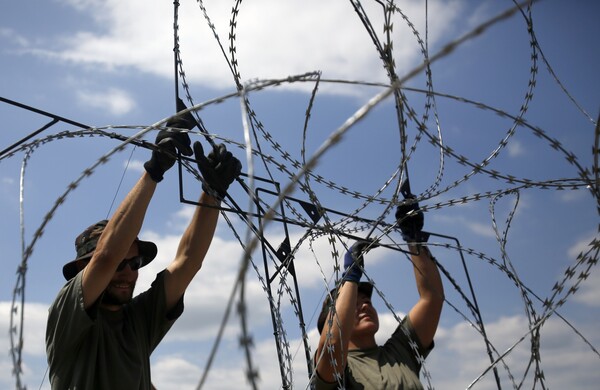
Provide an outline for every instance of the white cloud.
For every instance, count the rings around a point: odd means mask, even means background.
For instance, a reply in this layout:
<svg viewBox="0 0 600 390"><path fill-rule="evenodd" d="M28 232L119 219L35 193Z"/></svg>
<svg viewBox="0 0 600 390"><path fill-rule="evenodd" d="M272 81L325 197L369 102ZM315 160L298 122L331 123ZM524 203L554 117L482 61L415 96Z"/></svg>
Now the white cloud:
<svg viewBox="0 0 600 390"><path fill-rule="evenodd" d="M153 356L153 382L161 389L193 389L197 384L216 334L242 258L242 251L238 243L227 240L217 235L202 268L186 293L186 310ZM426 368L432 375L432 385L439 389L464 388L488 367L489 363L482 338L467 324L462 323L446 328L440 328L436 340L436 348L428 359ZM542 327L542 367L545 371L548 385L552 387L572 381L573 385L595 381L592 364L594 357L587 346L568 328L553 317ZM281 380L272 332L268 302L254 271L250 269L247 274L245 303L249 309L250 333L256 339L251 356L260 373L259 388L278 388ZM243 353L239 347L240 323L234 307L213 367L209 374L206 388L245 388L247 384L244 376L245 364ZM40 383L45 368L44 336L47 305L31 304L26 308L25 361L27 383ZM167 265L174 255L180 238L180 233L191 216L192 207L182 207L173 216L176 233L161 236L151 231L144 231L141 238L155 241L160 249L158 258L140 273L137 292L148 287L155 274ZM333 268L330 244L324 239L313 242L314 255L305 243L296 258L301 290L322 289L323 277L316 264L317 259L326 275L330 275ZM523 317L502 317L498 321L486 323L489 338L501 354L527 332L528 326ZM295 387L304 388L308 378L302 339L298 336L297 325L293 318L285 324L290 346ZM529 343L526 339L508 354L506 362L512 372L518 379L530 356ZM395 329L396 323L391 313L381 313L380 318L381 327L376 339L381 343ZM593 275L573 298L591 301L584 287L597 296L597 292L590 289L598 283ZM474 389L496 388L491 372ZM570 253L574 256L587 246L593 236L574 245ZM313 352L317 338L313 320L309 331L309 343ZM384 251L375 250L369 254L369 260L375 262L383 261ZM580 323L579 328L586 337L594 336L593 326ZM12 385L10 371L5 371L0 380L0 384ZM305 302L304 314L310 313L313 306L321 302ZM270 238L273 243L280 242L284 236L272 233ZM0 367L10 368L9 356L0 361ZM505 385L509 386L504 368L498 366ZM1 312L8 312L10 305L6 303L0 305ZM9 340L2 338L0 344L7 351ZM296 234L291 234L293 244L301 238ZM0 323L8 327L8 316L0 316L5 321ZM262 273L262 260L257 260L257 266ZM579 368L579 362L586 362L587 367ZM591 339L592 345L599 340ZM337 249L343 253L341 244Z"/></svg>
<svg viewBox="0 0 600 390"><path fill-rule="evenodd" d="M45 342L45 333L48 305L36 303L26 303L24 311L24 320L22 325L20 320L21 310L20 305L17 305L17 311L14 313L12 325L15 330L13 334L14 337L13 342L16 347L19 343L19 333L22 328L23 336L22 362L21 367L23 373L21 377L22 382L40 384L46 367ZM10 332L11 318L10 313L13 306L11 302L0 302L0 329L6 330L0 338L0 350L4 352L0 356L0 387L5 388L13 388L15 385L15 378L12 374L14 367L11 351Z"/></svg>
<svg viewBox="0 0 600 390"><path fill-rule="evenodd" d="M185 300L191 304L178 322L187 322L186 326L174 327L153 356L152 365L154 384L162 389L192 389L196 387L204 369L215 334L214 323L221 317L213 318L215 302L223 304L223 296L207 295L207 289L218 289L219 280L211 284L210 279L215 277L218 266L214 263L212 269L204 269L208 278L202 281L207 286L196 286ZM558 318L550 317L541 328L541 362L546 378L546 385L553 388L588 388L600 379L597 366L597 357L587 344L569 327ZM464 388L488 368L490 364L482 337L467 323L459 323L448 328L440 327L436 337L436 347L426 361L426 368L432 376L432 386L437 389L449 389ZM243 350L239 346L239 318L234 314L230 320L230 328L220 346L204 387L214 389L243 388L248 387L245 377L246 364ZM505 361L513 376L520 381L531 355L530 343L527 338L512 348L528 331L528 323L523 316L509 316L485 323L488 337L500 354L508 350ZM24 359L25 382L30 385L41 383L45 370L44 339L47 304L28 303L25 310ZM273 336L270 332L260 333L260 328L270 328L270 321L262 322L255 316L250 323L250 332L255 341L251 351L252 360L260 375L258 389L278 388L282 384ZM289 352L292 357L294 388L305 388L308 378L304 347L301 338L295 333L292 324L285 327L288 334ZM7 388L13 386L12 363L8 354L0 356L0 384ZM381 327L377 337L379 344L392 333L397 324L390 313L381 313L380 318ZM571 322L592 345L597 345L600 340L595 329L596 324ZM8 329L10 302L0 302L0 327ZM493 389L497 387L490 371L473 389ZM315 349L318 335L314 326L307 331L311 354ZM259 306L268 307L257 295L247 300L254 311L260 311ZM504 387L511 387L504 367L499 364L498 369ZM9 341L7 336L0 338L0 349L9 350ZM529 384L533 375L530 371L524 383ZM270 318L268 312L261 312L260 316ZM227 283L220 291L226 291L231 285ZM42 388L48 388L46 377ZM399 313L401 319L405 314Z"/></svg>
<svg viewBox="0 0 600 390"><path fill-rule="evenodd" d="M242 2L236 44L242 78L279 77L314 69L323 69L325 76L356 79L382 79L383 72L369 40L363 33L354 13L339 2L293 1L273 2L269 13L264 1ZM94 18L99 31L88 30L69 35L76 39L60 40L53 36L41 46L52 51L53 58L76 62L77 67L130 70L172 79L171 3L150 4L134 1L69 0L69 4ZM194 388L220 321L242 257L240 245L217 236L205 263L186 295L186 311L158 351L153 372L158 388ZM482 339L468 326L461 324L439 329L436 348L428 360L435 388L465 388L488 364ZM550 387L590 388L582 380L598 382L597 357L564 325L553 317L544 327L542 364ZM183 61L191 81L205 83L210 86L232 88L231 75L195 3L182 1L181 24ZM250 270L247 275L246 305L252 308L252 332L257 337L253 357L260 370L259 388L278 388L279 368L274 357L274 345L271 330L267 301L254 272ZM235 343L239 333L239 317L234 313L230 319L219 358L210 374L210 388L246 388L243 358ZM40 384L45 366L43 338L46 310L44 305L32 303L26 310L24 369L30 386ZM333 269L331 245L324 240L316 240L313 253L304 245L295 256L301 292L322 290ZM432 2L429 6L430 46L453 40L454 34L445 34L456 20L468 24L473 6L462 10L459 2ZM84 84L84 95L91 94L89 104L119 114L135 107L125 92L104 87L98 88ZM490 337L501 351L527 332L527 324L521 317L507 317L487 324ZM155 273L166 265L175 252L180 235L159 235L149 232L146 238L155 239L160 248L160 257L140 274L139 291L149 284ZM396 35L408 37L409 45L395 42L399 73L405 72L419 60L415 38L398 18L394 23ZM568 303L581 303L595 309L600 299L598 273L596 268ZM227 51L231 3L211 1L206 3ZM431 221L452 223L445 226L471 231L481 237L494 237L490 223L473 223L466 217L443 220L431 212ZM296 384L303 384L306 367L300 340L294 337L289 324ZM509 355L509 365L519 374L530 356L527 340ZM0 359L0 388L14 388L11 359L6 352ZM184 207L164 225L171 232L180 232L194 208ZM412 1L401 5L422 32L423 3ZM390 333L395 323L389 314L382 314L378 341ZM541 267L528 259L526 266L536 270L535 277L542 282L547 279L545 264L553 272L550 260ZM28 42L5 28L0 35L23 47L29 46ZM5 330L8 326L9 302L0 303L0 324ZM475 388L496 388L489 373ZM572 248L572 258L587 247L593 236ZM303 301L305 315L320 305L320 301ZM592 325L579 324L578 328L595 337L597 332ZM481 275L477 275L486 292L496 287ZM9 351L7 331L0 339L0 350ZM135 160L130 168L141 171L143 163ZM477 202L459 206L465 211L476 207ZM310 344L317 340L314 327L309 333ZM374 265L381 250L368 255ZM280 242L284 236L273 234L272 243ZM182 343L195 349L194 353L182 350ZM510 153L519 153L523 150L518 143ZM262 271L260 254L256 251L257 265ZM299 240L298 234L291 234L292 245ZM508 299L498 293L497 304ZM381 23L375 22L376 33L381 33ZM414 9L422 16L413 19ZM32 37L32 42L40 42L39 37ZM117 99L110 98L115 90ZM221 222L219 229L227 229Z"/></svg>
<svg viewBox="0 0 600 390"><path fill-rule="evenodd" d="M167 388L177 382L178 389L194 389L201 375L201 370L199 367L184 359L175 355L170 355L168 356L162 356L155 361L152 368L153 372L152 381L156 388Z"/></svg>
<svg viewBox="0 0 600 390"><path fill-rule="evenodd" d="M426 361L426 368L432 377L431 384L435 389L454 389L465 388L482 373L487 370L490 364L483 339L467 324L461 323L449 328L439 328L436 339L436 346ZM588 388L599 379L595 353L569 328L558 319L551 318L543 325L541 335L541 367L544 372L547 386L554 388ZM160 359L153 367L155 384L164 389L190 389L197 385L202 370L199 365L180 355L172 354ZM225 361L214 365L207 377L205 387L213 389L246 388L245 374L246 364L240 349L228 350ZM274 343L271 337L256 342L251 351L253 362L259 373L258 389L270 389L281 387L281 376ZM528 324L523 316L503 317L495 322L486 323L488 338L502 354L528 332ZM295 388L307 388L308 374L304 351L300 339L290 339L289 343L292 357L292 376ZM526 339L508 352L504 361L517 381L521 380L531 356L530 341ZM378 343L390 335L397 325L391 315L383 314L381 320L381 326L378 336ZM497 389L492 370L472 388L488 390ZM580 326L579 330L588 337L594 336L591 343L598 342L593 324ZM511 387L507 372L501 364L497 366L503 387ZM314 354L318 335L315 329L311 329L308 334L311 350ZM530 369L524 383L531 384L534 375ZM207 352L196 358L205 361ZM180 378L176 382L171 378Z"/></svg>
<svg viewBox="0 0 600 390"><path fill-rule="evenodd" d="M9 199L13 200L16 198L15 195L15 190L16 190L15 186L16 182L13 178L7 177L3 177L0 181L0 189L1 193L7 197Z"/></svg>
<svg viewBox="0 0 600 390"><path fill-rule="evenodd" d="M480 236L493 238L497 237L493 229L489 224L485 224L473 221L469 221L471 222L466 222L465 226L473 233L478 235Z"/></svg>
<svg viewBox="0 0 600 390"><path fill-rule="evenodd" d="M386 77L374 44L349 3L312 0L276 2L259 0L242 4L236 18L235 45L235 56L243 80L258 78L280 78L317 70L324 71L324 77L357 80L384 81ZM93 20L98 30L72 32L61 40L62 47L53 51L42 49L37 52L58 59L80 63L97 64L108 69L127 67L168 78L173 78L173 58L172 3L164 2L150 6L140 0L124 2L115 0L105 1L85 1L73 0L66 2ZM232 76L215 38L196 2L181 2L179 13L180 48L188 80L219 88L233 88ZM396 12L393 33L396 66L399 74L406 73L422 61L418 39ZM430 48L440 41L448 42L447 36L457 18L462 17L463 4L459 0L430 3L428 36ZM228 55L231 11L229 2L204 2L209 16ZM420 1L413 0L402 4L402 10L423 37L425 15ZM382 40L383 28L383 10L375 1L363 4L376 33Z"/></svg>
<svg viewBox="0 0 600 390"><path fill-rule="evenodd" d="M2 27L1 29L0 27L0 38L10 41L15 44L19 47L28 47L29 45L29 41L24 37L20 35L15 31L11 29Z"/></svg>
<svg viewBox="0 0 600 390"><path fill-rule="evenodd" d="M581 280L578 291L570 298L574 301L592 308L600 308L600 274L596 265L590 269L588 277ZM598 252L590 245L594 239L598 239L596 234L592 233L577 242L569 249L568 254L569 258L574 259L579 259L579 255L584 255L589 260L598 259ZM586 262L578 267L576 276L579 277L586 272L590 262Z"/></svg>
<svg viewBox="0 0 600 390"><path fill-rule="evenodd" d="M589 235L577 241L574 245L569 248L568 253L568 257L575 259L581 253L585 254L591 249L590 245L594 239L598 239L597 234L591 232Z"/></svg>
<svg viewBox="0 0 600 390"><path fill-rule="evenodd" d="M541 366L545 374L547 386L554 388L589 388L589 385L600 379L597 370L597 358L587 345L569 328L554 316L543 325L541 333ZM490 366L483 339L467 324L462 323L448 329L442 329L436 338L436 347L428 359L427 366L433 377L433 385L438 389L448 389L465 388ZM487 334L499 353L503 353L527 333L528 325L524 317L515 316L501 318L495 322L486 324ZM507 354L505 361L517 381L521 381L531 355L529 339L525 339ZM492 370L473 388L478 389L492 389L497 388ZM592 343L598 343L596 332L591 324L578 329L589 337L593 336ZM497 368L504 387L512 387L508 381L508 375L501 363ZM533 375L530 369L524 387L531 387ZM583 370L588 373L582 375Z"/></svg>
<svg viewBox="0 0 600 390"><path fill-rule="evenodd" d="M491 238L495 238L496 236L491 223L483 223L470 219L466 218L462 216L450 216L434 215L435 221L440 223L449 224L452 226L459 226L467 228L471 232L478 236L482 237Z"/></svg>
<svg viewBox="0 0 600 390"><path fill-rule="evenodd" d="M175 325L177 332L167 336L172 340L202 340L211 339L216 333L225 312L226 302L232 291L242 258L242 250L238 242L226 241L215 235L202 267L188 288L185 295L185 312ZM174 257L180 240L180 235L170 235L162 237L148 232L144 237L156 243L159 249L159 253L156 259L141 272L136 289L141 292L149 287L156 274L166 267ZM254 308L251 315L264 321L268 316L268 304L260 284L254 276L254 270L249 270L247 274L245 296L247 306ZM203 318L203 327L198 329L197 318ZM181 209L184 214L194 209L186 207ZM231 317L235 316L236 311L234 306Z"/></svg>
<svg viewBox="0 0 600 390"><path fill-rule="evenodd" d="M101 91L80 90L76 93L81 105L85 105L102 110L105 110L114 115L122 115L131 111L135 106L135 102L127 92L117 88L108 88L108 89Z"/></svg>
<svg viewBox="0 0 600 390"><path fill-rule="evenodd" d="M36 303L26 303L24 311L24 321L25 325L23 328L24 332L23 337L24 341L23 350L23 355L39 357L45 355L45 327L47 315L48 305ZM4 329L9 329L10 313L13 306L11 302L0 302L0 313L4 313L0 317L0 327ZM18 327L20 324L21 307L17 302L17 310L13 318L13 326ZM0 343L1 349L6 351L10 349L9 339L1 338ZM18 332L15 336L15 344L18 345Z"/></svg>
<svg viewBox="0 0 600 390"><path fill-rule="evenodd" d="M525 150L523 147L521 142L515 139L513 139L509 142L507 146L508 154L511 157L517 157L521 156L525 154Z"/></svg>
<svg viewBox="0 0 600 390"><path fill-rule="evenodd" d="M600 274L598 271L597 266L591 270L591 275L587 277L587 279L583 280L578 291L575 294L572 299L577 302L585 305L591 308L600 308Z"/></svg>
<svg viewBox="0 0 600 390"><path fill-rule="evenodd" d="M128 169L132 172L136 172L140 173L144 172L145 169L143 165L144 165L145 161L136 160L133 160L129 161L124 161L123 166L123 167Z"/></svg>
<svg viewBox="0 0 600 390"><path fill-rule="evenodd" d="M585 199L586 199L586 197L590 195L589 190L587 189L581 189L577 190L568 190L560 191L558 194L560 198L563 202L572 202L581 201Z"/></svg>

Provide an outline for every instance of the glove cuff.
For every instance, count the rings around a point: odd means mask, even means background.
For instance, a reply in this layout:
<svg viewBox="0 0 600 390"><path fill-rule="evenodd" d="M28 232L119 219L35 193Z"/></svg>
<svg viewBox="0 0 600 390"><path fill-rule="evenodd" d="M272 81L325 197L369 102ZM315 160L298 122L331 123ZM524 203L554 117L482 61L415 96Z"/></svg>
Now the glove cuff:
<svg viewBox="0 0 600 390"><path fill-rule="evenodd" d="M430 236L430 234L426 232L420 231L414 233L414 236L410 236L406 234L402 233L402 238L408 243L412 243L427 242Z"/></svg>
<svg viewBox="0 0 600 390"><path fill-rule="evenodd" d="M152 179L154 181L157 183L161 182L163 179L164 172L163 171L155 161L156 160L152 159L144 163L144 167Z"/></svg>
<svg viewBox="0 0 600 390"><path fill-rule="evenodd" d="M362 276L362 271L358 265L359 264L356 264L352 266L352 267L345 271L342 277L342 280L347 281L358 283L359 283Z"/></svg>
<svg viewBox="0 0 600 390"><path fill-rule="evenodd" d="M203 182L202 187L203 191L208 194L210 195L220 202L224 199L226 192L222 194L221 192L213 189L205 182Z"/></svg>

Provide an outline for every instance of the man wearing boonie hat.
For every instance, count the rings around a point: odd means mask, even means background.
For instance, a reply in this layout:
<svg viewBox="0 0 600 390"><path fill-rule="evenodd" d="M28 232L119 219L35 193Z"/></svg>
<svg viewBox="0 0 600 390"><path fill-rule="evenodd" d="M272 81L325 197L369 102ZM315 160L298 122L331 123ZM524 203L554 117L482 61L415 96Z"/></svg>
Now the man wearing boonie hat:
<svg viewBox="0 0 600 390"><path fill-rule="evenodd" d="M241 172L241 163L221 144L206 156L199 142L194 142L193 153L187 130L159 130L151 158L144 165L145 171L110 219L97 222L86 229L75 239L76 257L63 266L62 272L67 281L50 307L46 335L46 348L52 389L110 389L145 390L153 388L150 370L150 355L183 311L183 296L187 287L200 268L211 243L219 216L218 206L225 195L229 186ZM176 161L177 152L187 156L194 154L203 180L203 189L199 203L210 207L198 206L180 241L174 260L159 273L149 289L133 298L133 292L138 276L138 270L153 261L157 253L156 244L138 239L146 212L158 183ZM197 124L192 115L188 113L167 122L167 127L190 130ZM178 100L178 112L186 108L182 101Z"/></svg>
<svg viewBox="0 0 600 390"><path fill-rule="evenodd" d="M430 235L423 231L423 213L416 202L399 205L396 214L397 224L410 248L419 299L383 346L376 345L375 335L379 328L378 314L371 301L373 284L360 281L364 267L363 254L378 245L372 241L358 241L349 249L344 258L344 273L340 284L327 295L317 322L320 339L314 359L315 370L311 382L311 388L316 390L343 389L424 389L419 377L422 362L434 346L433 338L437 328L444 300L443 285L435 262L424 245Z"/></svg>

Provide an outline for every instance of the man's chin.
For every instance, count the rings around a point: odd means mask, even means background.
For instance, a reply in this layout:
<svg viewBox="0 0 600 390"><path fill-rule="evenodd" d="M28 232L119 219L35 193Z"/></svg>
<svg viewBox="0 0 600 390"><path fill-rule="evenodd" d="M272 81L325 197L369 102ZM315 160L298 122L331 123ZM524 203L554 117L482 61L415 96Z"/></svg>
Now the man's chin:
<svg viewBox="0 0 600 390"><path fill-rule="evenodd" d="M357 325L355 329L365 330L372 331L376 332L377 331L379 327L378 323L374 321L369 318L365 318Z"/></svg>
<svg viewBox="0 0 600 390"><path fill-rule="evenodd" d="M109 288L105 293L102 300L102 304L113 305L123 305L129 303L132 299L133 293L133 289L127 291L123 291L115 292Z"/></svg>

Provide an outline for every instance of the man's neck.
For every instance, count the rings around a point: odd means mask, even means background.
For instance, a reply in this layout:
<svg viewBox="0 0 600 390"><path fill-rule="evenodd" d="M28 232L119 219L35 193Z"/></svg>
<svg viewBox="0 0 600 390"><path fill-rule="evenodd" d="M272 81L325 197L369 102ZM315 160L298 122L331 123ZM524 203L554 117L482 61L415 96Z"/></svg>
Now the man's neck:
<svg viewBox="0 0 600 390"><path fill-rule="evenodd" d="M359 338L358 337L354 338L349 341L348 349L350 350L357 349L366 349L375 348L377 345L375 340L374 335L372 336L367 336Z"/></svg>

